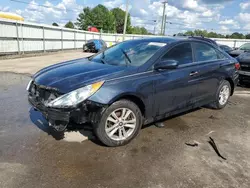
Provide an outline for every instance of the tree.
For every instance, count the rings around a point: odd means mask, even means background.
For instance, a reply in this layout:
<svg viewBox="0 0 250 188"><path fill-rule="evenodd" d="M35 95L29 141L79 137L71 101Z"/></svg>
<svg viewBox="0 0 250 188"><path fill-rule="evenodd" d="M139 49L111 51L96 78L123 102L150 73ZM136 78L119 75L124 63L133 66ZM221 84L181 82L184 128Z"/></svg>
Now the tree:
<svg viewBox="0 0 250 188"><path fill-rule="evenodd" d="M116 32L119 33L123 33L125 18L126 12L119 8L115 8L111 10L111 11L114 16L115 20ZM131 21L130 14L128 14L127 26L126 31L127 33L131 32Z"/></svg>
<svg viewBox="0 0 250 188"><path fill-rule="evenodd" d="M94 25L92 13L91 9L89 7L85 7L87 8L84 8L82 13L80 13L77 19L76 25L78 25L80 29L85 30L87 30L88 26L92 26Z"/></svg>
<svg viewBox="0 0 250 188"><path fill-rule="evenodd" d="M214 32L209 32L206 37L211 38L218 38L218 34Z"/></svg>
<svg viewBox="0 0 250 188"><path fill-rule="evenodd" d="M250 39L250 34L246 34L245 38L248 39Z"/></svg>
<svg viewBox="0 0 250 188"><path fill-rule="evenodd" d="M83 30L87 30L88 26L92 26L104 31L105 32L114 32L115 30L115 20L114 16L111 11L108 10L105 6L101 5L98 5L92 9L88 7L84 8L82 13L80 13L77 19L77 23L76 23L79 27L79 28Z"/></svg>
<svg viewBox="0 0 250 188"><path fill-rule="evenodd" d="M188 31L184 34L188 36L193 36L194 34L194 32L192 31Z"/></svg>
<svg viewBox="0 0 250 188"><path fill-rule="evenodd" d="M67 28L74 29L75 28L74 24L70 21L65 24L65 28Z"/></svg>
<svg viewBox="0 0 250 188"><path fill-rule="evenodd" d="M204 37L208 35L207 31L205 30L195 30L194 33L195 36L204 36Z"/></svg>
<svg viewBox="0 0 250 188"><path fill-rule="evenodd" d="M52 25L53 26L60 26L58 24L54 22Z"/></svg>
<svg viewBox="0 0 250 188"><path fill-rule="evenodd" d="M153 33L149 33L144 27L134 26L136 27L131 27L131 34L135 34L146 35L152 34Z"/></svg>
<svg viewBox="0 0 250 188"><path fill-rule="evenodd" d="M237 39L243 39L246 37L241 33L236 32L234 33L230 36L230 38Z"/></svg>
<svg viewBox="0 0 250 188"><path fill-rule="evenodd" d="M205 30L196 30L194 31L188 31L185 33L184 34L184 35L191 36L201 36L211 38L225 38L225 36L221 34L219 34L215 32L209 32Z"/></svg>

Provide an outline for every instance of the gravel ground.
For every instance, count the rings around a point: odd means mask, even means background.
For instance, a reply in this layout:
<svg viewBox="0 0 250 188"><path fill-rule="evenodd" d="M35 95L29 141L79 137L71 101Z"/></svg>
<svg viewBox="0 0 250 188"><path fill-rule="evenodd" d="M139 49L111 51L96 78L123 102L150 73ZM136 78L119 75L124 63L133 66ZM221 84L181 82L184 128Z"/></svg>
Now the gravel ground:
<svg viewBox="0 0 250 188"><path fill-rule="evenodd" d="M28 104L25 88L29 80L29 76L21 74L0 73L0 188L7 188L52 188L56 187L65 188L85 187L96 188L125 188L129 187L134 188L144 187L149 188L168 188L182 187L199 188L203 187L210 188L231 187L250 188L250 182L250 95L250 89L241 87L237 89L229 104L225 109L218 111L202 108L189 113L165 120L165 128L157 128L153 126L144 127L137 138L127 146L115 148L103 147L88 130L84 130L68 132L63 135L56 134L50 130L39 112L32 110ZM209 137L213 138L220 152L227 160L220 159L209 144ZM185 143L198 143L198 147L188 147Z"/></svg>

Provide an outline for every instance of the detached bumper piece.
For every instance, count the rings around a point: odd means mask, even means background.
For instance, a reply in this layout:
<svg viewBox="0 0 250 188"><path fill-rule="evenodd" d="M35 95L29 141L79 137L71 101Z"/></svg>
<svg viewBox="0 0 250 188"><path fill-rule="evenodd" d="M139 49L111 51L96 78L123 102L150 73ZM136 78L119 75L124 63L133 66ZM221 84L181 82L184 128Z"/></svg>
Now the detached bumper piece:
<svg viewBox="0 0 250 188"><path fill-rule="evenodd" d="M42 113L46 119L52 120L57 121L55 120L69 122L70 116L70 111L64 111L60 109L54 109L45 107L43 104L37 101L33 98L30 95L28 98L29 102L34 108Z"/></svg>

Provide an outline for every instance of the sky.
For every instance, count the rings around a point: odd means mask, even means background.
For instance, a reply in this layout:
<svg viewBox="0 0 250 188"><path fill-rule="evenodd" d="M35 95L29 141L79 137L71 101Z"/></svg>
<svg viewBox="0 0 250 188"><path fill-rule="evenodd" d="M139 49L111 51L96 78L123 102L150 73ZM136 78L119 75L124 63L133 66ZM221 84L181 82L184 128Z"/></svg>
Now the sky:
<svg viewBox="0 0 250 188"><path fill-rule="evenodd" d="M246 33L250 33L250 0L172 0L167 0L166 9L167 22L171 22L172 24L166 23L166 34L172 35L172 34L189 30L200 29L205 29L209 31L214 31L218 33L227 34L234 32ZM75 22L79 14L83 9L85 7L94 7L99 4L103 4L110 9L117 7L125 10L125 6L126 0L0 0L0 11L16 13L24 17L25 21L40 23L51 24L55 22L62 26L69 21ZM156 34L160 32L161 21L163 10L163 0L129 0L129 12L131 15L132 26L142 26L151 32L156 31Z"/></svg>

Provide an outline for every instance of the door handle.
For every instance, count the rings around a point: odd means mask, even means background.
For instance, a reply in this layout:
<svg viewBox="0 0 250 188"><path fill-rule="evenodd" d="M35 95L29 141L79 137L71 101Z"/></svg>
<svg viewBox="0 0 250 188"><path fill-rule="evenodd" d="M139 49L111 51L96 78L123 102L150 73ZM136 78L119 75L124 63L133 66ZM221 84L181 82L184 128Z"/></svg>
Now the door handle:
<svg viewBox="0 0 250 188"><path fill-rule="evenodd" d="M194 73L194 71L190 73L190 76L193 76L198 74L198 72L196 70Z"/></svg>

